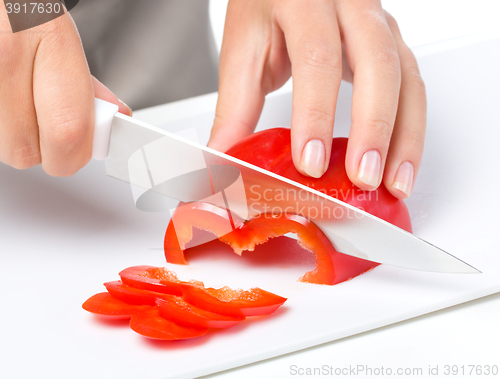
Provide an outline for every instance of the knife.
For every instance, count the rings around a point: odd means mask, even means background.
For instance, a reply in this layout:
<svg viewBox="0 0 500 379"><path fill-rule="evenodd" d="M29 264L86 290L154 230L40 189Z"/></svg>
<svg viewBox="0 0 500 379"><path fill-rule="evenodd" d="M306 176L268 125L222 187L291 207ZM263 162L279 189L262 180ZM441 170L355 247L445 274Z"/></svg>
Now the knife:
<svg viewBox="0 0 500 379"><path fill-rule="evenodd" d="M249 219L261 213L283 211L301 214L316 224L339 252L371 261L404 268L424 271L458 273L481 273L477 269L447 252L412 234L364 211L306 186L202 145L196 141L195 129L179 134L174 134L119 113L116 105L95 99L95 126L93 148L93 158L105 161L107 175L131 184L135 200L142 204L141 208L155 208L154 193L162 195L164 209L173 209L178 202L203 201L227 209L234 218Z"/></svg>

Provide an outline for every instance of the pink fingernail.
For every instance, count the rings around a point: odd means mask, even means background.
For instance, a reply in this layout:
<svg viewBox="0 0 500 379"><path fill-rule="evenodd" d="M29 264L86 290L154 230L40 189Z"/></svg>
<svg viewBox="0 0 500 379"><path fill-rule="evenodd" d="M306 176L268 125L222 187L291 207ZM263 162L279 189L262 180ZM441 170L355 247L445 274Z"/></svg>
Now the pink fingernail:
<svg viewBox="0 0 500 379"><path fill-rule="evenodd" d="M409 196L412 190L413 183L414 169L413 165L410 161L405 161L399 166L394 182L392 186L397 189Z"/></svg>
<svg viewBox="0 0 500 379"><path fill-rule="evenodd" d="M374 188L378 186L380 181L381 165L381 158L379 152L376 150L370 150L365 153L362 158L359 167L357 176L359 180L368 185Z"/></svg>
<svg viewBox="0 0 500 379"><path fill-rule="evenodd" d="M133 114L133 113L132 109L124 102L122 100L118 99L119 102L126 107L128 111L128 114L131 118Z"/></svg>
<svg viewBox="0 0 500 379"><path fill-rule="evenodd" d="M307 174L312 177L319 178L324 174L325 170L325 161L326 153L324 145L322 141L318 139L313 139L308 142L305 146L302 153L301 164L301 169Z"/></svg>

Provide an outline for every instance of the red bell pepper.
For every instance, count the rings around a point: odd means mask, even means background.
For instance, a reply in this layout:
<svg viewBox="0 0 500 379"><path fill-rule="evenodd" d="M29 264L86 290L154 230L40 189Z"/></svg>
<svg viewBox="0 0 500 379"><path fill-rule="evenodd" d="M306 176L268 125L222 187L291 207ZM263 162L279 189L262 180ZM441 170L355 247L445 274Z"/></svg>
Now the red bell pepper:
<svg viewBox="0 0 500 379"><path fill-rule="evenodd" d="M377 266L377 263L339 253L315 224L302 216L288 213L274 214L262 214L246 222L237 219L234 214L215 206L201 202L195 202L180 205L174 213L166 231L164 245L166 260L171 263L187 264L184 254L186 244L192 239L193 227L211 232L228 245L238 254L245 250L253 250L255 245L263 243L270 239L291 232L297 235L299 245L315 254L316 268L299 279L304 282L333 285L348 280ZM411 232L411 224L408 211L403 201L392 196L383 185L375 191L370 192L359 189L350 182L345 169L346 138L334 138L332 142L332 150L329 167L326 173L319 179L304 176L295 169L291 155L290 129L278 128L256 133L239 142L226 152L230 155L315 189L368 212L406 230ZM227 224L231 222L234 226L233 232L227 233Z"/></svg>
<svg viewBox="0 0 500 379"><path fill-rule="evenodd" d="M205 288L203 282L193 280L188 282L179 280L174 272L162 267L142 266L134 266L120 272L121 281L108 282L104 284L110 294L116 298L132 304L149 305L155 305L157 299L172 299L171 295L182 296L184 300L202 309L229 316L240 317L244 315L251 316L271 314L287 300L282 297L258 288L253 288L247 291L239 290L233 290L228 287L224 287L220 289Z"/></svg>

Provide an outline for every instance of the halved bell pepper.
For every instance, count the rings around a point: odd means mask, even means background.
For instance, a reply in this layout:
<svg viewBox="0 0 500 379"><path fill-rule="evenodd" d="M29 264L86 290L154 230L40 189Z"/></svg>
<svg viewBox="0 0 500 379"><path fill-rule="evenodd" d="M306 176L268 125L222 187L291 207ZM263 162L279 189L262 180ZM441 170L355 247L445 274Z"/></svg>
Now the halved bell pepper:
<svg viewBox="0 0 500 379"><path fill-rule="evenodd" d="M348 280L377 266L377 263L350 256L337 252L325 235L316 225L305 217L297 214L283 213L261 214L247 221L239 220L235 214L214 205L199 201L190 203L181 203L175 211L166 231L164 243L164 249L167 262L179 264L187 264L184 253L186 246L193 237L193 227L213 233L220 240L230 245L237 254L241 254L244 250L254 250L255 246L276 237L289 233L296 233L300 246L314 254L317 266L298 280L306 282L332 285ZM305 185L350 204L411 232L411 224L408 211L403 201L393 197L383 185L371 192L361 190L351 183L345 170L346 138L334 138L332 142L332 150L329 167L326 173L319 179L304 176L295 169L291 155L290 129L278 128L256 133L241 141L226 152L230 155ZM228 223L233 226L232 231L228 233Z"/></svg>

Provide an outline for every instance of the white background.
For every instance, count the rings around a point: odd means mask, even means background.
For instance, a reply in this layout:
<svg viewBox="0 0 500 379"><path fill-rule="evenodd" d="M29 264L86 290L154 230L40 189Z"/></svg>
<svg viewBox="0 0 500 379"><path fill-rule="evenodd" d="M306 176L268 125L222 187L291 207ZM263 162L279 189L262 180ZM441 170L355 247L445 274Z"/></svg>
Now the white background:
<svg viewBox="0 0 500 379"><path fill-rule="evenodd" d="M130 206L129 188L121 183L104 177L101 164L94 161L73 178L50 179L37 168L28 173L1 166L2 198L0 214L3 246L0 265L3 309L0 327L0 377L145 377L148 370L155 378L172 370L172 365L193 368L203 360L216 362L218 357L237 356L237 342L256 351L262 348L262 340L250 328L239 331L258 341L255 345L248 344L249 339L231 339L231 331L222 339L214 339L212 344L194 346L190 351L158 349L132 333L124 333L120 327L111 328L106 324L98 324L80 309L81 302L91 294L102 290L100 283L111 279L110 272L136 264L164 262L157 249L144 249L159 235L163 235L167 222L162 216L137 211ZM289 372L292 365L302 368L329 365L346 370L351 365L367 365L373 369L421 368L424 373L438 365L441 375L432 377L454 377L444 375L445 365L464 365L468 374L470 365L499 365L499 342L500 294L425 316L216 375L220 378L279 378L296 377ZM437 91L437 80L428 84L430 101L435 123L445 128L433 128L434 135L440 137L438 130L451 128L443 134L456 137L453 142L467 140L481 147L474 155L476 166L490 167L494 176L499 172L491 160L488 166L482 164L487 151L495 153L498 161L499 127L495 138L484 137L481 127L481 105L497 118L499 101L487 101L498 98L498 83L493 83L490 77L500 61L500 47L495 55L482 54L483 60L476 60L473 53L461 58L468 61L466 76L447 61L436 69L456 78L452 91L447 92L449 81ZM445 201L431 203L435 225L447 226L445 231L428 227L425 231L434 233L432 241L442 241L451 234L447 246L467 244L469 256L474 263L489 255L499 262L498 225L500 177L481 176L484 180L460 181L468 156L454 151L442 155L446 163L457 157L462 158L449 183L462 182L455 195L471 194L471 201L466 204L476 212L467 212L453 204L455 218L449 223L450 214L440 211L439 206L446 207ZM412 46L494 28L499 13L499 2L415 1L400 0L384 3L399 21L407 42ZM394 299L392 289L401 289L408 304L422 299L392 282L385 292L365 287L353 292L357 295L369 290L387 299ZM216 24L220 34L224 2L220 2ZM487 97L474 82L483 84L496 97ZM460 96L468 101L459 108L452 99ZM283 317L275 318L276 328L286 328ZM190 114L178 104L173 106L186 118ZM365 276L348 286L350 291L365 280ZM448 225L460 222L462 234ZM436 104L444 104L448 113L443 115ZM490 375L461 375L456 377L494 377ZM496 266L477 265L486 272ZM382 267L372 274L379 275L390 267ZM469 116L463 120L456 120L465 110ZM262 327L273 325L273 318L268 318ZM19 280L19 267L28 280ZM342 309L337 302L331 301L330 306ZM477 68L476 82L470 68ZM344 297L351 305L354 295ZM379 310L386 310L387 306L377 303ZM290 337L296 338L292 328L288 328ZM311 321L311 317L302 317L304 324ZM479 233L471 227L484 226ZM461 79L468 85L460 90ZM196 358L192 358L195 351L203 352ZM434 141L429 137L428 152ZM490 220L482 217L485 213L491 214ZM192 263L184 269L197 269ZM444 289L434 285L432 291ZM9 375L1 375L6 370L11 370ZM370 315L366 311L355 315ZM477 208L474 199L482 204Z"/></svg>
<svg viewBox="0 0 500 379"><path fill-rule="evenodd" d="M302 368L332 365L338 368L347 368L351 365L367 365L373 368L422 368L424 375L418 377L440 377L444 378L463 377L500 377L489 375L469 375L470 365L500 365L500 293L488 297L393 325L319 346L211 376L219 378L254 378L259 377L272 378L312 377L304 375L292 375L291 365ZM500 27L500 0L386 0L381 2L385 9L395 17L398 22L406 43L412 47L495 29ZM210 9L216 41L220 49L225 11L227 0L212 0ZM466 375L445 375L445 365L465 365ZM439 364L439 374L435 376L428 375L429 366L434 368ZM334 357L349 357L346 361L340 362ZM376 377L359 375L355 377Z"/></svg>

